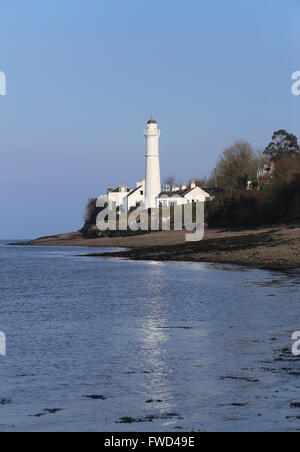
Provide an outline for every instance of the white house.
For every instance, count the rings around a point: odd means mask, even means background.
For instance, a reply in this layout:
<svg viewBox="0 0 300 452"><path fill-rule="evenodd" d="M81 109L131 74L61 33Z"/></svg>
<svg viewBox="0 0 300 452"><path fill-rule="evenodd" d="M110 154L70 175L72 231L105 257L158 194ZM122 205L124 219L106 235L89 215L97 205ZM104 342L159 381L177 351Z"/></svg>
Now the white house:
<svg viewBox="0 0 300 452"><path fill-rule="evenodd" d="M126 204L126 199L127 201L127 210L129 211L132 209L144 204L145 200L145 178L143 178L142 181L138 182L137 181L136 188L129 193L124 201Z"/></svg>
<svg viewBox="0 0 300 452"><path fill-rule="evenodd" d="M163 187L163 191L157 196L156 201L156 207L161 207L178 206L198 202L206 202L212 199L211 198L210 194L205 191L192 182L189 188L184 184L181 187L177 186L172 187L167 186Z"/></svg>
<svg viewBox="0 0 300 452"><path fill-rule="evenodd" d="M121 207L124 203L124 201L127 197L129 193L131 190L123 184L119 184L116 188L112 189L112 188L108 189L108 199L109 205L113 208L117 208Z"/></svg>

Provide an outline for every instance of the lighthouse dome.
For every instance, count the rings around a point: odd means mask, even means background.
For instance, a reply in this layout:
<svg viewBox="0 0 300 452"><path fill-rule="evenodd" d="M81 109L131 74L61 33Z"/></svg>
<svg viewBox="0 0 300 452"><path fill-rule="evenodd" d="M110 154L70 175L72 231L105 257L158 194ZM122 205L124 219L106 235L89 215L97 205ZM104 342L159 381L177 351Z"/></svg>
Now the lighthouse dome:
<svg viewBox="0 0 300 452"><path fill-rule="evenodd" d="M148 124L157 124L157 121L153 118L155 117L151 117L151 118L148 122Z"/></svg>

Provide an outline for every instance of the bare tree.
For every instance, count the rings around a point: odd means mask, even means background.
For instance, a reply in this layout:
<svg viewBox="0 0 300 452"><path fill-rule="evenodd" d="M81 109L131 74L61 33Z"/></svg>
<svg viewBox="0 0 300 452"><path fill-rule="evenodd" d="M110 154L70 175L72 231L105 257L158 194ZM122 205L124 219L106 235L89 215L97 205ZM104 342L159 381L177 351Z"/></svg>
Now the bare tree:
<svg viewBox="0 0 300 452"><path fill-rule="evenodd" d="M195 183L197 187L203 188L207 186L207 179L205 178L193 178L195 179L191 179L189 185L192 185L190 184Z"/></svg>
<svg viewBox="0 0 300 452"><path fill-rule="evenodd" d="M251 144L246 141L241 140L236 142L231 146L224 150L217 164L212 177L214 180L216 185L222 187L231 191L235 189L242 189L247 187L247 182L250 181L256 180L257 176L257 171L260 165L261 156L255 151Z"/></svg>
<svg viewBox="0 0 300 452"><path fill-rule="evenodd" d="M163 184L164 185L169 185L171 189L174 185L176 185L177 184L175 176L173 176L171 175L164 179Z"/></svg>

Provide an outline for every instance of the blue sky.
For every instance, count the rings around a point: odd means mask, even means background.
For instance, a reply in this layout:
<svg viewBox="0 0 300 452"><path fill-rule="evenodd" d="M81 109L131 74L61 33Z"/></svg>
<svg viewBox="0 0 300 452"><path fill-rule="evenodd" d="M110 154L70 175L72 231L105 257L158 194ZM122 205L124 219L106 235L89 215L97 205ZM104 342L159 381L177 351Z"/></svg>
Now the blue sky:
<svg viewBox="0 0 300 452"><path fill-rule="evenodd" d="M82 224L84 207L88 198L102 194L107 188L120 182L134 184L144 173L145 140L143 134L144 126L151 112L155 113L162 131L161 144L162 176L173 174L181 181L209 174L222 150L238 138L248 139L255 147L265 147L275 129L284 128L300 136L300 98L291 97L291 74L300 68L299 48L300 36L300 6L298 0L188 0L184 2L176 0L109 0L0 0L0 69L7 75L7 97L0 97L0 238L27 238L79 229Z"/></svg>

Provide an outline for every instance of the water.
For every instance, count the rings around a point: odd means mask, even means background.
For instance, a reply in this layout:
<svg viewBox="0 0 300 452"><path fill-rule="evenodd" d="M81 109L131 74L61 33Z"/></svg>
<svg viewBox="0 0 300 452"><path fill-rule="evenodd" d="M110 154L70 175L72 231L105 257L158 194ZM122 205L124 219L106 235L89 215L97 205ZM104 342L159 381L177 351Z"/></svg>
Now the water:
<svg viewBox="0 0 300 452"><path fill-rule="evenodd" d="M300 330L300 276L201 264L161 264L87 258L77 256L94 250L81 248L28 248L0 246L0 329L7 335L7 356L0 359L0 431L267 431L300 430L300 410L290 405L300 401L300 359L293 358L290 353L292 332Z"/></svg>

